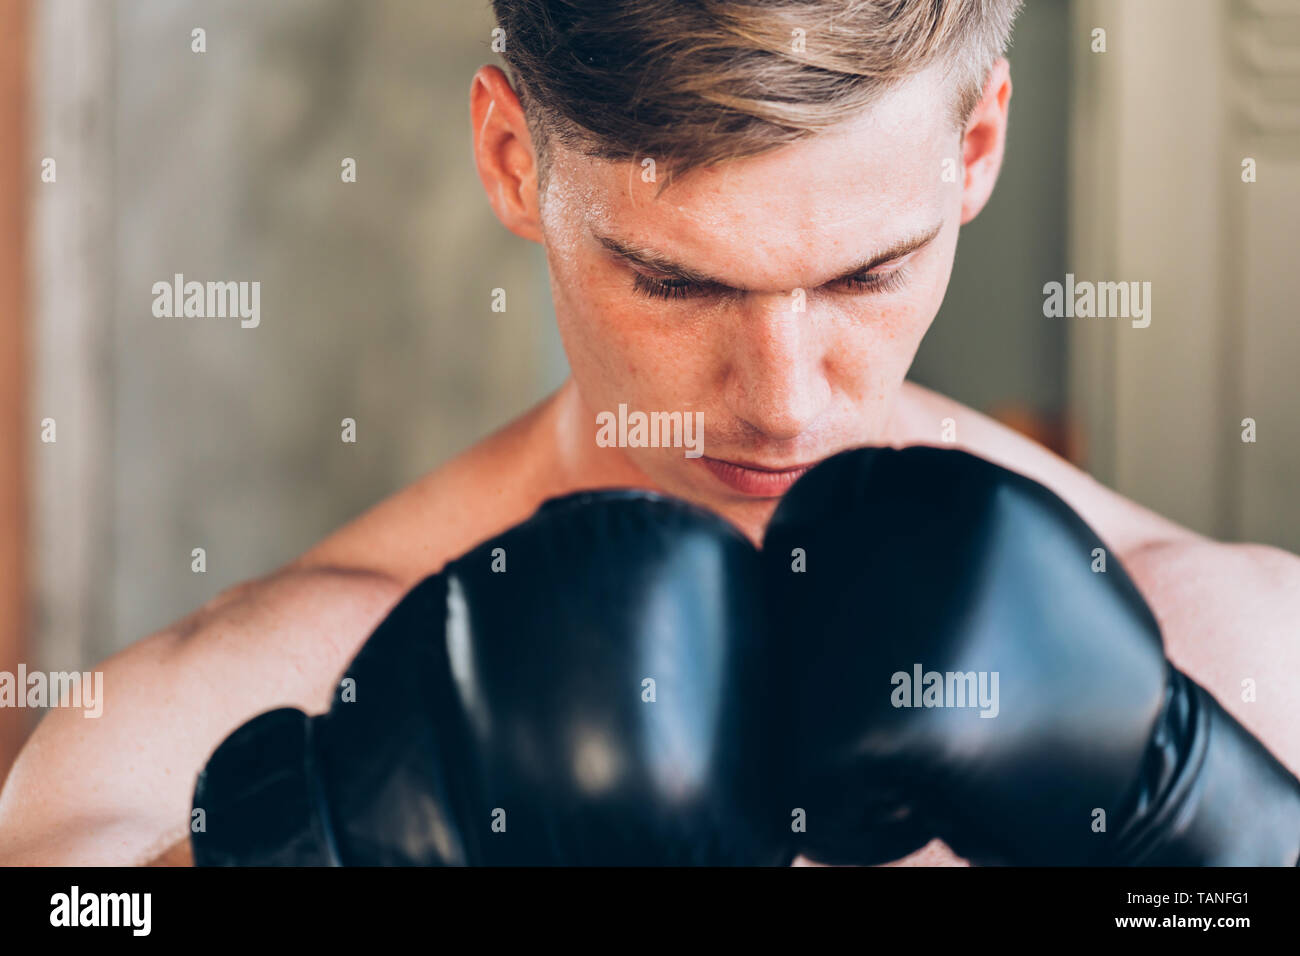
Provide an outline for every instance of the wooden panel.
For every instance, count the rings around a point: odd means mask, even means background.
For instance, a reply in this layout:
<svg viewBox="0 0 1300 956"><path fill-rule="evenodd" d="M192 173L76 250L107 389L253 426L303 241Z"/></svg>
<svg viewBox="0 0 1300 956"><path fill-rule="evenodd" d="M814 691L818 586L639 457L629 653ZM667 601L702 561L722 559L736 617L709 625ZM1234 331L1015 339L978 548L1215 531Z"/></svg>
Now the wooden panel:
<svg viewBox="0 0 1300 956"><path fill-rule="evenodd" d="M1233 281L1223 353L1232 360L1234 400L1225 417L1226 444L1224 475L1233 536L1300 551L1300 375L1300 326L1294 321L1300 296L1300 272L1296 268L1300 214L1300 50L1300 6L1276 4L1268 0L1241 0L1234 8L1230 32L1232 51L1232 123L1225 148L1226 190L1229 228L1225 256ZM1257 182L1241 182L1240 163L1247 156L1257 162ZM1242 443L1240 422L1248 416L1257 422L1256 442Z"/></svg>
<svg viewBox="0 0 1300 956"><path fill-rule="evenodd" d="M25 477L27 460L25 452L30 434L26 397L28 341L26 333L26 199L28 195L26 81L28 31L25 0L0 0L0 111L0 215L0 671L15 672L19 661L24 659L27 618L26 519ZM23 711L4 707L0 712L0 781L5 775L23 738Z"/></svg>
<svg viewBox="0 0 1300 956"><path fill-rule="evenodd" d="M1151 283L1150 325L1140 329L1124 318L1070 319L1071 405L1082 421L1093 473L1126 495L1202 533L1224 534L1223 483L1219 468L1224 446L1223 411L1229 404L1227 363L1220 350L1225 300L1222 189L1225 79L1222 0L1085 0L1075 7L1075 58L1078 98L1073 124L1072 242L1068 265L1079 280ZM1092 30L1106 30L1107 53L1089 52Z"/></svg>
<svg viewBox="0 0 1300 956"><path fill-rule="evenodd" d="M46 417L57 422L57 442L31 441L32 581L34 637L29 664L39 670L81 670L96 662L90 642L109 625L108 591L112 570L112 418L113 382L112 265L116 255L113 207L113 49L115 5L74 0L45 0L32 8L32 145L27 162L36 169L46 157L56 161L57 181L36 183L32 206L31 255L32 430Z"/></svg>
<svg viewBox="0 0 1300 956"><path fill-rule="evenodd" d="M1241 293L1233 319L1239 330L1240 388L1235 420L1228 423L1234 437L1231 451L1237 479L1231 485L1238 536L1300 551L1300 396L1300 325L1295 321L1296 303L1300 301L1300 271L1296 267L1296 224L1300 214L1300 163L1260 154L1260 180L1244 186L1241 228ZM1241 443L1239 423L1245 417L1255 418L1257 429L1255 443Z"/></svg>

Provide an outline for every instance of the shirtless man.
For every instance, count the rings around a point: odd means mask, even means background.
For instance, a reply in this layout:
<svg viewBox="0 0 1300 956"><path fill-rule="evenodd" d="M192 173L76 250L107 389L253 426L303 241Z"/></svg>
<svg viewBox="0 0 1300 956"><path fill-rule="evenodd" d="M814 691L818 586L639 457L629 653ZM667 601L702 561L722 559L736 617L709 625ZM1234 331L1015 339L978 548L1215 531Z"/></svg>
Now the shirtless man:
<svg viewBox="0 0 1300 956"><path fill-rule="evenodd" d="M670 49L640 90L648 101L617 143L610 132L628 87L614 64L584 49L621 51L704 27L651 15L605 24L599 4L553 36L529 28L540 1L498 0L516 82L533 72L534 96L573 118L584 111L605 158L532 122L505 73L485 65L472 80L473 155L492 209L510 232L543 244L572 377L538 407L346 526L276 573L231 589L179 623L116 654L102 665L110 707L89 723L71 710L51 710L27 744L0 795L0 861L9 864L134 864L185 859L194 779L217 744L240 723L277 705L327 710L340 674L379 621L411 586L472 546L525 519L545 499L583 488L641 486L691 500L722 514L757 543L781 496L811 463L861 444L938 444L944 419L956 421L956 444L1035 479L1054 490L1108 542L1160 620L1170 660L1206 687L1293 772L1300 772L1300 640L1300 559L1271 547L1210 541L1125 500L1043 448L969 409L903 379L947 287L959 230L988 200L1001 164L1011 86L1004 50L1016 2L949 5L932 31L914 29L925 2L909 2L893 21L817 32L845 3L809 4L798 21L745 21L752 30L726 32L726 44L788 44L792 26L807 29L808 57L862 68L837 86L797 84L814 102L780 103L783 82L796 89L795 66L761 61L770 102L751 101L691 58L708 56L708 37ZM622 405L631 409L703 412L704 458L686 458L681 449L598 446L596 415ZM566 46L591 72L566 89L548 54ZM686 163L669 187L648 179L642 157L655 158L660 181L675 140ZM962 863L937 840L903 863ZM785 140L749 110L816 133ZM1255 702L1242 702L1239 683L1249 676L1259 685ZM573 92L584 83L605 95L598 106ZM957 161L955 182L941 176L947 158ZM962 76L975 80L964 106ZM726 101L728 125L714 122Z"/></svg>

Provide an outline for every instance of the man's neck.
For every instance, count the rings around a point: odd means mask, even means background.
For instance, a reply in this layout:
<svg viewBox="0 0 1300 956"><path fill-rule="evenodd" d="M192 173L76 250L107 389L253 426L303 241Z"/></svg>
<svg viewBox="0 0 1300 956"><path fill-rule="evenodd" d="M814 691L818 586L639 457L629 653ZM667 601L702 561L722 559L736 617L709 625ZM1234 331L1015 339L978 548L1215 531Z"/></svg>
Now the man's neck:
<svg viewBox="0 0 1300 956"><path fill-rule="evenodd" d="M637 487L658 490L652 480L633 464L621 448L599 448L595 441L595 412L586 406L573 379L568 378L549 402L546 426L542 430L544 435L549 433L554 444L554 454L561 482L571 490L610 487Z"/></svg>

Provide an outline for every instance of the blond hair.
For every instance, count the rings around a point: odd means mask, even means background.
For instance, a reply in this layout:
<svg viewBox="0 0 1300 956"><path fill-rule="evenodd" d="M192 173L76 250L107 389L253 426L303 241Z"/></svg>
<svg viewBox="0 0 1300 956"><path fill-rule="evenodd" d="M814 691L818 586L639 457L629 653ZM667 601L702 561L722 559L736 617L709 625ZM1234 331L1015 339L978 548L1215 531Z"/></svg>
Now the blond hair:
<svg viewBox="0 0 1300 956"><path fill-rule="evenodd" d="M942 66L954 93L944 105L955 128L962 129L979 101L989 69L1006 48L1021 0L492 0L504 38L507 69L524 106L544 174L548 144L553 140L591 156L615 161L652 157L667 179L693 169L760 153L829 128L866 108L893 85L936 63Z"/></svg>

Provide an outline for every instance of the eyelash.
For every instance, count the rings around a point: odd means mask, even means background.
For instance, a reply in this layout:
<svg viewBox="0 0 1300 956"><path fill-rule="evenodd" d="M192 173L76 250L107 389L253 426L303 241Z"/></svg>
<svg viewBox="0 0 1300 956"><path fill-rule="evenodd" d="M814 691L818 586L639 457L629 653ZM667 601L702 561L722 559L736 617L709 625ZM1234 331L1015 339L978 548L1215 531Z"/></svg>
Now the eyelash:
<svg viewBox="0 0 1300 956"><path fill-rule="evenodd" d="M665 280L634 273L634 291L646 297L666 300L690 298L708 293L708 288L685 280ZM883 274L870 274L866 277L850 277L842 281L849 283L858 291L883 294L895 291L903 285L906 278L906 268L900 267Z"/></svg>

